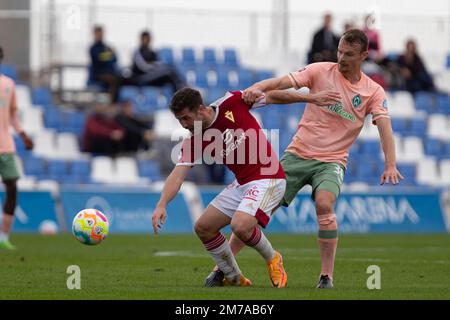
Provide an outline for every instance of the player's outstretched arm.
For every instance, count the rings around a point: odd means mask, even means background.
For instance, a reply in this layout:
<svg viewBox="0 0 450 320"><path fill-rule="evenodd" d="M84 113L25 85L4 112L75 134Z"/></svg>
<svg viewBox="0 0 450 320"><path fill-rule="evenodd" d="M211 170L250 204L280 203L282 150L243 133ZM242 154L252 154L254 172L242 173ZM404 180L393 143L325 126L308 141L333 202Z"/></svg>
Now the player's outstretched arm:
<svg viewBox="0 0 450 320"><path fill-rule="evenodd" d="M382 147L385 158L385 163L384 170L381 176L380 180L380 184L388 183L390 182L395 185L399 183L399 180L404 178L398 170L396 166L395 142L394 139L391 124L390 118L379 118L376 122L378 129L380 137Z"/></svg>
<svg viewBox="0 0 450 320"><path fill-rule="evenodd" d="M288 75L276 78L270 78L256 83L251 86L243 91L242 97L246 104L252 105L261 98L263 93L272 90L282 90L287 89L293 87L290 79Z"/></svg>
<svg viewBox="0 0 450 320"><path fill-rule="evenodd" d="M153 229L155 234L157 234L159 228L161 228L165 221L167 214L166 207L170 201L174 198L180 189L191 167L183 165L179 165L174 168L171 173L168 177L163 188L160 199L153 213L152 220Z"/></svg>
<svg viewBox="0 0 450 320"><path fill-rule="evenodd" d="M341 100L341 96L339 92L331 91L322 91L313 94L309 93L301 93L297 91L287 90L273 90L266 93L266 104L288 104L292 103L305 102L314 104L318 106L329 106L335 104Z"/></svg>

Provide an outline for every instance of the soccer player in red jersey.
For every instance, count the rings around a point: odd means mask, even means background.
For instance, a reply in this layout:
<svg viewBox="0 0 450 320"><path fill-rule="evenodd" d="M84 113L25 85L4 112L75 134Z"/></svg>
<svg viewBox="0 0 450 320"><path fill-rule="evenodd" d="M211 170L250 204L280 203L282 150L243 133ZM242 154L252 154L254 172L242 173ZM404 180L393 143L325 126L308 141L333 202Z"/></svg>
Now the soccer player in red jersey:
<svg viewBox="0 0 450 320"><path fill-rule="evenodd" d="M250 107L243 100L240 91L227 92L225 96L208 106L204 106L200 92L190 88L183 88L175 94L170 104L170 109L183 127L191 131L192 136L183 142L180 156L177 164L167 179L157 206L153 213L152 223L155 234L162 227L167 215L166 206L177 194L190 168L196 163L223 163L235 174L236 180L222 191L208 206L195 224L195 231L209 253L213 258L224 276L223 285L250 286L251 282L241 272L225 236L219 230L230 224L233 232L242 242L256 250L266 261L272 286L281 288L286 286L287 278L281 254L273 249L271 244L259 227L265 228L284 195L286 183L285 175L278 158L256 120L250 113L250 109L281 101L285 103L312 101L328 104L337 101L339 94L331 92L320 92L314 95L291 92L291 102L284 94L276 91L268 92ZM278 100L279 93L283 95L283 99ZM207 281L204 286L213 286Z"/></svg>

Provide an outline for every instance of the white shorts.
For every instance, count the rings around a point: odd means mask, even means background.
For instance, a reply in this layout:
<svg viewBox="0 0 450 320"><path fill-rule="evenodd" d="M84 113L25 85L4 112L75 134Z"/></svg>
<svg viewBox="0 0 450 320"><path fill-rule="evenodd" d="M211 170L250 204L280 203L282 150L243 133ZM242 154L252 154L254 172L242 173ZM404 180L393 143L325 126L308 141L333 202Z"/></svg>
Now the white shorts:
<svg viewBox="0 0 450 320"><path fill-rule="evenodd" d="M214 198L211 204L213 206L229 217L232 218L235 212L238 211L244 212L256 217L260 225L265 228L267 225L271 217L273 209L279 205L284 195L286 187L286 179L263 179L249 182L241 186L236 180L225 188L221 193Z"/></svg>

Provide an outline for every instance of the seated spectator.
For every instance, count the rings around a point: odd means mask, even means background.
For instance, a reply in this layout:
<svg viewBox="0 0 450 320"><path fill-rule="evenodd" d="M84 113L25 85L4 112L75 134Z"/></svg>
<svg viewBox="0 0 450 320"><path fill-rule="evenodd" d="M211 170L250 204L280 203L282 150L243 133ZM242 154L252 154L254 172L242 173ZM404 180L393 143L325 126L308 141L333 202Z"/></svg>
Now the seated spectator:
<svg viewBox="0 0 450 320"><path fill-rule="evenodd" d="M174 68L160 61L156 53L151 46L151 34L147 31L141 32L140 41L140 47L133 53L132 78L135 84L142 85L163 86L166 84L170 84L174 92L186 86L186 84L182 78L178 74Z"/></svg>
<svg viewBox="0 0 450 320"><path fill-rule="evenodd" d="M115 108L109 103L109 99L103 95L99 95L98 101L96 103L94 113L90 115L87 119L83 135L83 147L84 151L100 155L114 156L120 152L120 148L125 135L124 130L115 120L116 112Z"/></svg>
<svg viewBox="0 0 450 320"><path fill-rule="evenodd" d="M398 64L401 69L402 74L405 80L405 85L406 89L412 93L419 91L435 91L435 88L433 80L431 76L427 70L422 60L417 51L416 42L411 39L407 41L405 50L403 54L398 57Z"/></svg>
<svg viewBox="0 0 450 320"><path fill-rule="evenodd" d="M109 91L113 102L117 101L119 87L121 83L121 75L117 63L117 58L113 49L104 43L103 38L104 34L102 26L95 26L94 31L94 42L90 48L89 53L90 53L92 78L106 87Z"/></svg>
<svg viewBox="0 0 450 320"><path fill-rule="evenodd" d="M120 112L116 116L115 120L124 130L124 136L122 143L121 151L126 152L137 152L141 148L145 149L149 149L153 141L155 136L153 130L152 131L153 123L151 122L147 122L140 119L134 114L133 106L131 102L127 101L122 103Z"/></svg>
<svg viewBox="0 0 450 320"><path fill-rule="evenodd" d="M314 35L311 49L308 55L308 63L327 61L336 62L337 60L337 49L339 42L339 37L334 34L331 28L332 16L331 14L325 14L324 18L324 22L322 28L317 31Z"/></svg>

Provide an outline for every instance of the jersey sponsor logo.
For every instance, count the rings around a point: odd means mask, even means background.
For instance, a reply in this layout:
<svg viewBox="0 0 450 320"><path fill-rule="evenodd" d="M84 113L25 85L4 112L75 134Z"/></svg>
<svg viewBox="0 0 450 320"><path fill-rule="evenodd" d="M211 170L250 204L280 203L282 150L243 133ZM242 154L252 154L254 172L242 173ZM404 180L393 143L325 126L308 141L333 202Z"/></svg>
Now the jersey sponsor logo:
<svg viewBox="0 0 450 320"><path fill-rule="evenodd" d="M227 118L229 120L234 123L235 122L233 113L231 112L233 111L226 111L225 114L225 118Z"/></svg>
<svg viewBox="0 0 450 320"><path fill-rule="evenodd" d="M352 105L354 108L358 108L361 104L362 100L359 94L358 94L352 98Z"/></svg>
<svg viewBox="0 0 450 320"><path fill-rule="evenodd" d="M351 121L354 122L356 121L356 117L353 115L347 112L343 109L343 104L340 102L338 102L338 103L332 106L327 107L328 110L335 113L343 118Z"/></svg>

